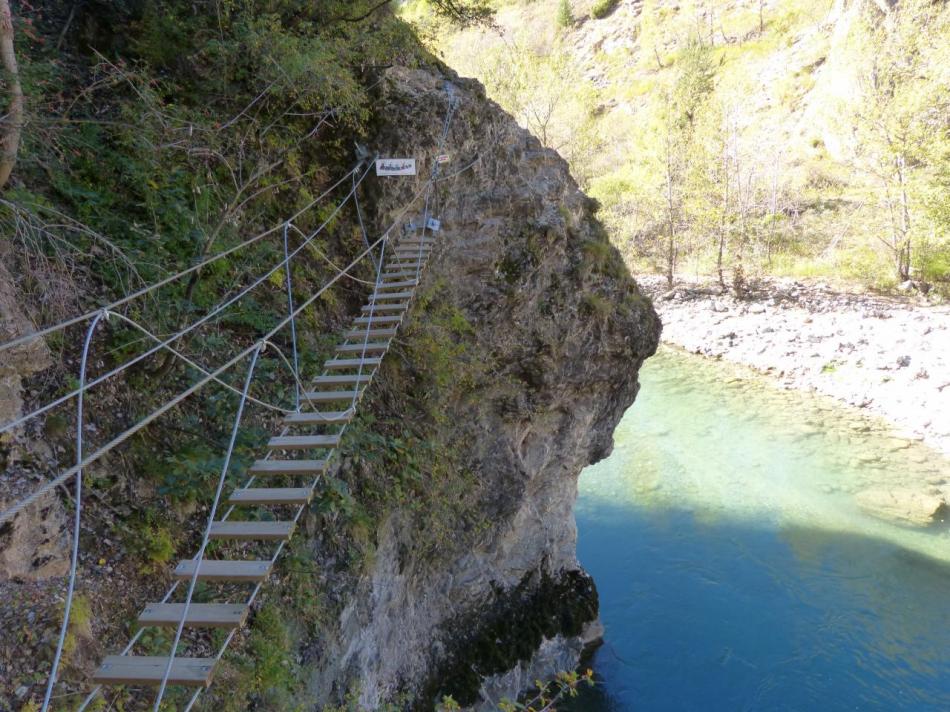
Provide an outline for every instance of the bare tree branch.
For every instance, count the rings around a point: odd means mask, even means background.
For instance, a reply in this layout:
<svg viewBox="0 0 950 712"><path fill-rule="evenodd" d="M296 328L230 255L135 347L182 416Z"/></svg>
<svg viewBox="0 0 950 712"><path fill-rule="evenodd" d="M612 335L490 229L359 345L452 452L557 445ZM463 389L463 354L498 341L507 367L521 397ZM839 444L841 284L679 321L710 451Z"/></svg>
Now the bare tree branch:
<svg viewBox="0 0 950 712"><path fill-rule="evenodd" d="M10 119L7 123L7 128L2 140L2 156L0 156L0 188L6 185L16 161L23 121L23 109L24 97L14 50L14 37L11 11L8 0L0 0L0 57L10 85L10 101L8 111Z"/></svg>

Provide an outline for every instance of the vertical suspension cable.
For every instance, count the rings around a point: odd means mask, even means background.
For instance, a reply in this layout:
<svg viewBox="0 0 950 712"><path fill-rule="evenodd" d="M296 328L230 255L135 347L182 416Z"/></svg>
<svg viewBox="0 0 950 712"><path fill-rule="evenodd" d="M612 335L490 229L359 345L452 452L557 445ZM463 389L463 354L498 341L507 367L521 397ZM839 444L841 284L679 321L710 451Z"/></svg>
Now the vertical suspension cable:
<svg viewBox="0 0 950 712"><path fill-rule="evenodd" d="M80 467L75 474L75 502L74 525L70 571L63 617L59 638L45 692L41 712L47 712L51 701L52 692L57 678L58 668L60 664L67 634L77 575L82 505L82 483L83 471ZM108 315L107 310L101 310L94 318L86 332L80 363L79 384L80 388L77 403L76 458L77 465L82 464L83 458L84 390L89 352L94 333L100 321Z"/></svg>
<svg viewBox="0 0 950 712"><path fill-rule="evenodd" d="M285 275L288 304L288 312L290 316L290 325L292 348L292 355L293 371L295 379L295 410L299 412L300 408L299 361L298 355L297 336L294 313L294 305L292 289L291 262L290 264L288 233L290 225L289 221L284 223L283 232L283 243L285 263ZM354 198L356 188L354 172Z"/></svg>
<svg viewBox="0 0 950 712"><path fill-rule="evenodd" d="M416 268L416 275L417 287L421 277L422 258L425 245L424 241L429 221L429 212L431 193L437 179L440 168L439 157L444 149L457 103L457 99L454 94L454 89L451 84L447 82L446 89L450 99L449 105L444 122L436 157L430 176L429 182L426 192L421 235L419 237L419 247Z"/></svg>
<svg viewBox="0 0 950 712"><path fill-rule="evenodd" d="M228 447L223 463L212 506L210 510L204 535L198 552L193 562L193 571L190 579L186 598L158 693L153 708L153 712L158 712L166 689L191 603L200 568L220 501L238 434L241 421L252 379L260 354L265 347L265 342L261 342L254 350L245 381L242 395L239 401Z"/></svg>
<svg viewBox="0 0 950 712"><path fill-rule="evenodd" d="M356 381L350 408L355 413L357 400L361 392L361 379L363 372L363 366L366 358L370 333L372 329L375 311L382 282L382 266L386 248L389 240L389 233L387 232L382 242L377 271L376 283L370 301L370 306L368 319L364 335L363 346L358 366Z"/></svg>
<svg viewBox="0 0 950 712"><path fill-rule="evenodd" d="M358 193L357 188L355 184L352 193L359 226L361 231L361 236L365 247L369 249L370 245L362 214L361 207L358 198ZM381 268L381 261L380 266L377 271ZM354 174L354 182L355 180L355 172Z"/></svg>

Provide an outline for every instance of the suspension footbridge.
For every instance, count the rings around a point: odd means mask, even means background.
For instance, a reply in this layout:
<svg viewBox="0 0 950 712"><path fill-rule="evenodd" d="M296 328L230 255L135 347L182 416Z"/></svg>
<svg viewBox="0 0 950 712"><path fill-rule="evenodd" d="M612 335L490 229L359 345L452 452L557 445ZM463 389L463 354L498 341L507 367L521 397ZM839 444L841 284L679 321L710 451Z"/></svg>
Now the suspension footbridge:
<svg viewBox="0 0 950 712"><path fill-rule="evenodd" d="M170 586L159 600L142 602L135 633L120 652L106 656L91 677L91 687L78 709L85 710L110 687L154 687L153 710L158 711L169 687L193 688L183 710L190 710L211 682L222 656L251 615L254 604L317 491L320 480L335 465L344 437L412 304L429 258L438 247L438 233L430 229L440 164L434 161L430 174L375 241L368 239L357 191L370 172L372 163L364 158L321 195L281 223L200 262L97 309L0 344L1 352L75 326L84 327L77 388L1 426L0 433L11 432L61 406L76 405L75 464L54 475L0 512L0 524L7 523L58 487L71 485L74 504L71 561L58 642L45 689L42 711L50 708L59 675L78 581L83 508L83 470L211 383L238 395L229 440L196 552L175 565ZM259 274L247 285L171 335L161 338L124 312L124 306L255 243L282 235L283 258ZM90 449L85 441L85 404L94 389L150 357L165 352L201 374L193 383L108 440ZM278 274L286 287L287 315L222 365L208 366L185 354L179 343L189 334L212 322L255 290L272 281ZM369 296L317 374L305 383L301 374L297 332L299 319L327 290L345 278L369 285ZM347 202L353 204L366 248L302 301L295 300L292 264L328 228ZM113 318L138 331L154 345L91 380L87 374L97 328ZM252 403L281 413L281 426L235 485L232 461L247 406ZM280 406L250 395L263 353L274 350L293 380L293 407ZM314 232L305 235L294 222L349 181L351 188ZM152 628L175 630L166 655L137 654L145 630ZM451 85L446 85L448 108L442 124L436 154L443 153L458 103ZM356 266L370 262L375 279L368 283L353 276ZM239 365L247 365L241 387L225 378ZM206 635L213 630L226 632L222 640ZM291 250L291 233L300 235L299 244ZM289 353L276 342L290 343Z"/></svg>

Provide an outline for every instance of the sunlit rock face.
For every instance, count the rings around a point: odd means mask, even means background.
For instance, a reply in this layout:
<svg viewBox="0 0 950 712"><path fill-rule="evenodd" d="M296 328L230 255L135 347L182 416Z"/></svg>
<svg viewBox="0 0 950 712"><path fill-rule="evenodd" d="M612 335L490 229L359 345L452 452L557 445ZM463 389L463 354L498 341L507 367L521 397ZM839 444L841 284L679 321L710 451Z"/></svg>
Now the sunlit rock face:
<svg viewBox="0 0 950 712"><path fill-rule="evenodd" d="M65 532L65 511L56 496L52 493L28 507L11 520L0 525L0 583L12 579L33 580L62 575L68 569L68 538ZM23 415L24 401L24 379L49 367L52 363L44 342L40 340L0 352L0 422L9 422ZM0 511L30 489L33 480L29 461L46 454L46 444L23 437L22 429L0 434L0 470L5 474L0 480ZM33 325L20 308L18 296L12 278L4 266L5 259L0 260L0 344L33 330ZM0 258L4 256L5 247L0 244Z"/></svg>
<svg viewBox="0 0 950 712"><path fill-rule="evenodd" d="M460 494L469 503L464 518L432 554L425 515L395 509L378 529L374 565L356 585L341 617L339 635L314 668L313 693L322 700L358 681L361 702L371 709L402 691L422 707L449 693L464 705L477 705L483 679L494 698L515 695L539 677L575 666L585 645L599 636L596 589L576 560L573 510L580 470L611 452L613 428L637 395L637 369L656 349L660 326L650 303L640 293L594 216L595 205L579 191L565 164L486 98L480 85L439 71L392 69L381 86L378 148L382 155L413 156L426 172L439 152L450 154L432 203L442 223L441 244L432 259L400 344L383 368L382 393L372 405L379 420L410 419L435 446L434 456L450 458L452 472L469 476ZM377 200L377 221L384 226L419 187L421 179L383 182ZM454 351L444 364L425 357L424 345L443 336ZM452 97L459 102L444 148L437 141ZM433 385L432 373L444 370L439 386Z"/></svg>

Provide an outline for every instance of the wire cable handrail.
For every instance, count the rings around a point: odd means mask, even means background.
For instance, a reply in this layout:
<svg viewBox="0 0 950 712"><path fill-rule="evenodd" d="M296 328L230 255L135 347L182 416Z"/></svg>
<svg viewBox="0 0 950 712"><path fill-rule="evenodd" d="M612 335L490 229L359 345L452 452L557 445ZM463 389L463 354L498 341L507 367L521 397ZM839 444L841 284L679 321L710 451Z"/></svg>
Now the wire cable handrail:
<svg viewBox="0 0 950 712"><path fill-rule="evenodd" d="M114 316L138 330L148 338L158 343L162 343L162 339L154 334L134 320L122 314L107 311L107 319ZM208 369L170 346L165 346L165 349L191 367L206 375L211 373ZM284 414L291 414L295 410L282 407L257 398L248 394L249 400L265 408ZM241 395L241 390L220 378L215 378L214 382L237 395Z"/></svg>
<svg viewBox="0 0 950 712"><path fill-rule="evenodd" d="M171 399L134 425L121 433L76 465L66 470L8 508L0 513L0 524L7 521L52 489L66 481L84 467L89 465L194 393L252 353L260 341L268 340L311 304L359 263L368 254L387 237L392 229L392 225L376 242L366 249L318 290L260 339L234 356L217 369ZM400 218L408 211L408 207L423 194L421 189L400 214Z"/></svg>
<svg viewBox="0 0 950 712"><path fill-rule="evenodd" d="M84 388L88 390L124 371L168 346L212 319L262 284L283 267L287 259L291 259L301 252L337 215L352 193L352 192L335 207L328 218L287 257L283 259L262 276L230 298L220 303L203 316L156 345L86 384ZM0 434L9 431L50 410L78 396L79 388L70 392L33 411L0 426ZM362 176L361 181L369 174L369 168Z"/></svg>
<svg viewBox="0 0 950 712"><path fill-rule="evenodd" d="M55 487L76 476L76 514L69 591L60 639L49 680L42 710L46 712L55 683L69 618L70 606L77 572L81 518L82 470L209 383L215 382L240 395L236 409L229 442L223 460L213 500L196 555L188 564L194 568L182 579L188 581L184 604L176 604L181 607L169 656L163 663L164 668L152 712L158 712L169 684L171 675L199 578L199 571L209 544L216 521L227 521L239 502L236 498L220 520L216 520L246 406L251 402L285 414L300 413L301 396L314 405L309 393L300 381L296 318L337 282L345 277L372 285L373 289L365 318L356 320L365 326L365 334L347 333L346 342L355 341L357 336L362 337L361 349L353 343L337 350L359 352L358 365L346 364L356 370L353 398L343 418L327 419L327 424L342 424L321 468L317 470L309 488L311 495L333 459L339 452L338 444L349 427L358 402L368 386L360 385L365 381L370 382L377 371L380 359L374 359L369 375L364 379L363 373L374 325L378 299L383 298L383 266L391 234L421 197L426 196L419 247L412 289L404 295L409 301L400 306L403 314L411 302L420 283L426 244L430 205L441 202L438 194L432 194L439 175L439 165L436 161L427 180L395 215L391 223L373 243L369 242L358 201L357 188L369 173L369 167L357 181L356 175L362 161L335 185L352 176L352 189L317 230L303 241L292 253L289 248L288 234L290 227L304 235L292 222L301 212L283 222L283 258L279 264L253 284L219 305L199 320L164 341L131 318L102 308L93 313L94 320L88 329L83 349L79 389L65 398L78 397L78 418L76 464L44 484L0 514L0 525ZM148 352L164 349L200 372L203 377L153 410L139 421L87 456L83 455L83 400L86 392L95 382L86 384L86 366L94 331L100 322L113 314L160 344ZM169 345L212 318L282 268L284 270L288 314L262 336L212 372ZM344 268L338 268L324 255L337 272L331 278L299 304L295 304L292 283L291 259L307 246L333 219L351 197L355 202L365 249ZM261 356L269 346L274 348L294 379L294 412L250 396L250 391ZM450 99L439 143L439 153L443 149L459 102L450 83L446 82L445 90ZM223 380L219 376L250 356L242 391ZM349 273L370 254L376 272L374 284L360 280ZM271 339L289 324L291 334L292 361ZM220 660L237 631L236 625L230 630L214 656L214 665ZM373 344L374 350L386 353L394 331L384 329L377 334L386 338L382 344ZM253 604L267 579L266 573L256 584L245 605L248 610ZM270 558L268 572L286 547L289 535L278 543ZM80 712L85 709L104 688L99 684L92 689L79 708ZM307 505L300 502L289 525L292 531L299 521ZM127 644L120 655L128 655L142 635L142 627ZM36 332L0 346L1 350L43 334ZM204 688L198 687L187 702L185 712L191 710ZM167 603L182 581L176 581L161 600ZM255 482L257 476L253 473L242 486L246 489ZM264 460L269 459L278 445L270 445ZM324 375L335 366L326 361L322 370ZM399 250L395 249L393 264L400 265ZM286 434L292 421L287 419L280 435ZM256 240L276 230L279 226L251 240ZM144 294L161 284L139 291ZM477 162L477 158L455 175ZM75 324L83 320L85 315L71 322ZM326 379L327 383L346 382ZM121 371L132 364L122 364ZM130 295L123 303L131 300L135 295ZM380 247L378 261L375 251ZM101 379L115 374L115 370Z"/></svg>
<svg viewBox="0 0 950 712"><path fill-rule="evenodd" d="M0 344L0 352L29 342L63 329L80 323L94 317L104 309L111 311L153 291L199 270L280 230L285 223L292 221L312 208L358 171L364 162L362 160L322 193L281 223L189 267L110 303L50 326L20 336Z"/></svg>

